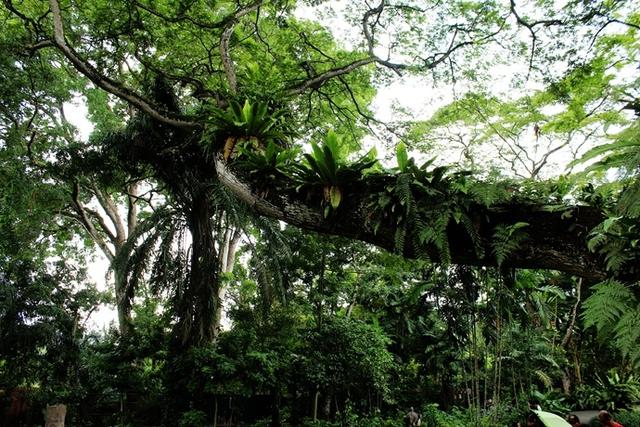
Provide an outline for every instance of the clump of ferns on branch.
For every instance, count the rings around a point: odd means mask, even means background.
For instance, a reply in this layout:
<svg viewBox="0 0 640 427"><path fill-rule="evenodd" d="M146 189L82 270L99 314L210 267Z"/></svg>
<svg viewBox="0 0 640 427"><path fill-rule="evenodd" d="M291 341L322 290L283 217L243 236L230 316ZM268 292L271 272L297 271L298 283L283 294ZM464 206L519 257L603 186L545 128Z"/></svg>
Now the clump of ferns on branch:
<svg viewBox="0 0 640 427"><path fill-rule="evenodd" d="M397 251L402 252L408 244L412 245L416 253L425 258L429 257L429 248L435 248L439 261L449 263L451 258L447 230L452 221L463 226L470 238L476 252L480 256L484 255L477 229L468 213L472 202L466 194L469 190L468 177L470 173L466 171L451 171L449 167L440 166L429 169L435 160L429 160L420 166L416 165L414 159L409 157L405 146L400 142L396 151L398 166L394 170L397 177L395 183L386 185L384 191L373 195L369 204L373 212L370 216L370 224L375 233L382 224L395 227L395 245Z"/></svg>

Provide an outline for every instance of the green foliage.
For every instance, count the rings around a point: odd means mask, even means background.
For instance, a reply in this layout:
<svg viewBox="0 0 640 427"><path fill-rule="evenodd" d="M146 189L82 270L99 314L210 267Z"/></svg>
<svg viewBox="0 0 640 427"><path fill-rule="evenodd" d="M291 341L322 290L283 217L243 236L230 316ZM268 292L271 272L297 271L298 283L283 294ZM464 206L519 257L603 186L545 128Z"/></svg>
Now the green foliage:
<svg viewBox="0 0 640 427"><path fill-rule="evenodd" d="M15 386L26 390L33 405L33 413L37 413L47 402L69 402L70 420L75 413L85 391L84 386L77 386L81 382L82 354L80 342L84 329L79 319L82 313L94 310L106 297L84 281L84 272L62 262L49 266L33 261L17 260L4 251L0 253L0 359L0 382L5 390L13 390Z"/></svg>
<svg viewBox="0 0 640 427"><path fill-rule="evenodd" d="M590 249L604 256L609 270L614 274L625 272L635 272L637 261L640 257L638 246L640 239L640 231L638 227L638 218L640 214L639 192L640 186L638 175L640 160L640 145L637 140L640 133L640 122L636 118L620 131L608 136L609 143L598 145L588 151L580 158L575 160L573 164L588 164L585 173L595 176L614 172L617 176L616 195L617 203L613 206L607 206L605 220L597 227L591 231L589 245ZM627 41L621 45L634 44Z"/></svg>
<svg viewBox="0 0 640 427"><path fill-rule="evenodd" d="M262 181L267 185L273 185L279 180L289 176L291 166L293 165L299 154L299 150L295 148L289 149L283 148L270 140L265 147L256 147L250 143L240 145L238 148L240 156L236 163L238 167L247 172L251 177L257 181Z"/></svg>
<svg viewBox="0 0 640 427"><path fill-rule="evenodd" d="M584 305L583 317L586 327L595 327L602 340L614 339L614 344L631 362L636 368L640 367L640 351L637 345L637 341L640 337L639 322L640 307L631 287L614 280L609 281L598 284L593 287L594 293L585 300Z"/></svg>
<svg viewBox="0 0 640 427"><path fill-rule="evenodd" d="M629 307L629 302L634 300L634 296L629 287L617 281L612 280L592 286L594 292L590 297L585 300L583 316L586 327L595 326L598 331L611 331L613 327Z"/></svg>
<svg viewBox="0 0 640 427"><path fill-rule="evenodd" d="M528 237L525 228L530 224L523 222L518 222L509 226L502 225L496 226L491 244L493 248L493 252L499 266L501 266L511 253L521 247Z"/></svg>
<svg viewBox="0 0 640 427"><path fill-rule="evenodd" d="M323 390L341 390L355 392L356 389L378 391L384 396L388 389L388 371L391 365L392 359L386 348L387 340L380 330L362 322L354 320L335 318L323 324L319 330L310 330L305 341L309 344L304 361L306 376L311 384L315 384ZM340 352L331 351L339 348Z"/></svg>
<svg viewBox="0 0 640 427"><path fill-rule="evenodd" d="M209 120L209 127L201 138L205 146L213 146L215 150L222 150L224 159L229 159L235 156L236 148L238 144L252 145L255 149L265 148L270 142L283 147L292 134L286 118L287 111L283 109L273 110L267 103L258 101L251 102L247 99L242 106L234 100L230 101L229 106L226 110L214 109Z"/></svg>
<svg viewBox="0 0 640 427"><path fill-rule="evenodd" d="M640 427L640 411L636 410L622 410L614 412L614 419L619 423L626 427Z"/></svg>
<svg viewBox="0 0 640 427"><path fill-rule="evenodd" d="M590 250L603 255L606 261L606 265L608 270L615 274L627 270L634 273L637 269L635 262L640 256L640 231L636 217L632 217L621 215L611 212L607 218L590 232L588 245Z"/></svg>
<svg viewBox="0 0 640 427"><path fill-rule="evenodd" d="M544 393L534 390L532 393L532 397L536 400L545 411L547 411L559 414L564 414L569 412L570 408L567 402L567 397L562 393L558 390L550 390Z"/></svg>
<svg viewBox="0 0 640 427"><path fill-rule="evenodd" d="M427 404L422 407L422 425L437 427L465 427L471 425L481 427L489 427L499 425L504 425L504 423L497 424L495 418L490 414L485 413L481 414L477 414L472 411L459 408L454 408L453 410L446 412L439 409L437 404Z"/></svg>
<svg viewBox="0 0 640 427"><path fill-rule="evenodd" d="M178 425L181 427L199 427L205 425L207 419L207 415L204 411L196 410L191 410L182 414Z"/></svg>
<svg viewBox="0 0 640 427"><path fill-rule="evenodd" d="M636 369L640 369L640 351L637 344L640 337L640 305L636 304L636 307L631 306L620 316L615 328L615 343L622 353L622 354L628 358Z"/></svg>
<svg viewBox="0 0 640 427"><path fill-rule="evenodd" d="M356 182L361 179L364 172L376 164L375 149L371 150L366 154L353 162L347 161L347 153L341 138L334 131L329 131L321 148L315 142L311 142L312 153L304 154L305 163L296 168L294 177L302 186L313 187L318 185L322 187L324 213L326 218L331 211L335 211L341 203L345 185Z"/></svg>
<svg viewBox="0 0 640 427"><path fill-rule="evenodd" d="M40 384L75 405L108 416L87 416L74 424L121 424L170 415L154 424L206 425L212 402L239 402L226 408L232 414L266 396L298 425L318 389L331 407L322 425L398 425L406 399L470 405L468 409L441 411L432 405L424 409L435 425L498 425L506 416L481 409L480 396L498 395L506 403L533 383L548 388L560 385L560 372L573 372L569 356L580 361L576 374L588 376L603 358L591 352L594 330L571 326L574 281L558 275L457 268L412 263L342 240L329 244L309 235L290 236L290 248L266 240L280 224L249 231L241 265L226 278L233 301L232 328L207 345L169 348L170 329L179 318L201 330L216 309L217 261L204 266L195 251L203 239L217 238L245 212L220 187L205 148L221 154L255 181L264 181L260 193L300 186L330 215L348 203L349 184L378 186L371 200L371 226L395 231L396 247L447 263L451 260L447 230L455 226L465 230L478 258L488 245L501 266L524 242L526 227L519 223L496 227L493 246L480 241L477 228L487 208L510 201L541 202L550 209L563 209L563 200L573 196L569 182L497 181L481 171L482 183L451 167L417 166L402 143L396 147L397 169L366 182L360 179L374 163L373 153L350 163L346 148L354 146L375 122L368 108L377 88L390 82L390 70L457 83L455 88L474 88L425 123L416 138L441 143L442 128L453 130L470 151L462 153L470 169L478 166L473 149L492 142L501 154L511 140L515 158L540 149L539 140L602 134L607 126L626 126L618 101L625 86L616 84L616 67L636 64L638 13L630 2L537 2L525 16L519 5L461 1L433 2L428 13L410 5L381 3L377 10L357 1L344 8L353 27L372 36L347 52L327 27L301 19L295 2L121 2L64 2L62 16L70 50L90 64L92 85L79 76L57 46L50 46L52 13L46 1L5 2L1 12L0 57L0 228L2 384ZM150 194L158 193L182 211L152 213L115 258L132 290L152 286L152 295L140 295L135 320L138 329L128 341L113 335L83 339L72 329L99 298L74 271L74 262L50 265L51 254L67 259L76 233L58 213L68 212L68 184L97 177L90 171L68 167L59 187L41 161L99 169L103 147L120 149L101 170L100 183L112 188L131 179L128 173L149 178ZM615 167L627 175L618 204L592 236L592 248L606 256L610 271L635 274L638 240L637 128L629 127L616 135L615 146L605 146L587 156L606 155L593 172ZM635 288L628 286L628 297L597 289L586 303L585 320L602 333L610 330L618 347L632 360L637 352L638 310ZM525 76L513 80L505 97L483 91L483 78L501 62L516 65L525 57L535 83L552 81L550 87L520 96ZM75 135L60 106L84 94L96 132L87 149L75 149ZM94 86L100 83L154 107L162 115L196 122L196 126L170 126ZM301 166L293 170L299 153L289 148L292 133L314 141L332 127L346 140L329 133L323 145L314 143ZM517 8L521 20L546 24L532 51L516 42L523 24L514 22ZM588 202L593 206L608 206L612 200L594 191ZM625 363L606 347L607 366ZM574 341L561 349L560 338L572 327ZM189 288L190 278L202 276L203 289ZM576 40L581 39L595 49L586 56ZM223 251L217 240L203 256ZM569 65L569 72L558 79L552 71ZM388 59L369 56L388 46ZM387 125L388 130L412 127L407 122ZM205 214L201 229L193 224L198 214ZM611 307L611 300L626 304L621 312ZM390 371L406 376L391 383ZM136 394L143 397L139 406L128 399ZM601 386L618 389L622 379ZM544 164L527 171L535 178ZM485 48L498 39L499 49ZM119 414L121 404L131 416Z"/></svg>
<svg viewBox="0 0 640 427"><path fill-rule="evenodd" d="M584 172L599 172L606 171L613 168L619 169L622 174L626 174L632 176L638 172L638 167L640 164L640 144L638 141L638 136L640 132L640 123L636 120L633 124L622 131L610 137L613 142L596 146L584 154L581 158L574 161L573 164L580 164L589 162L597 158L598 161L589 165Z"/></svg>
<svg viewBox="0 0 640 427"><path fill-rule="evenodd" d="M406 172L409 165L409 160L405 144L401 141L396 147L396 156L398 167L399 172Z"/></svg>
<svg viewBox="0 0 640 427"><path fill-rule="evenodd" d="M395 184L386 185L384 191L371 196L369 207L373 211L369 221L374 232L384 225L395 229L395 246L397 251L402 253L407 245L411 245L420 257L437 259L445 263L450 263L450 254L447 230L452 221L463 226L466 230L476 252L480 257L484 254L477 231L469 213L469 207L474 203L465 196L469 190L468 179L469 172L451 171L449 167L440 166L429 169L435 159L428 161L418 167L413 158L407 158L404 146L398 145L399 172L396 176Z"/></svg>
<svg viewBox="0 0 640 427"><path fill-rule="evenodd" d="M594 384L590 385L581 385L576 392L577 400L582 407L586 407L605 408L611 411L622 409L628 409L633 407L640 402L640 384L633 374L628 373L624 374L615 369L611 369L604 375L596 375Z"/></svg>

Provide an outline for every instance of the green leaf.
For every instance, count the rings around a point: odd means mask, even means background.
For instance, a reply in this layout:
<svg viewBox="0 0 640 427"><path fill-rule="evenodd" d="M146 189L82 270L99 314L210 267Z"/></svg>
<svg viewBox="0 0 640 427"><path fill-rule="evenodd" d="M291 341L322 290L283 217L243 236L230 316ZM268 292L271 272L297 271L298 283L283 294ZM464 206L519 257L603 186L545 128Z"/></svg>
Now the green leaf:
<svg viewBox="0 0 640 427"><path fill-rule="evenodd" d="M331 205L334 210L337 209L341 201L341 191L339 187L337 186L332 186L329 191L330 197L330 201Z"/></svg>
<svg viewBox="0 0 640 427"><path fill-rule="evenodd" d="M586 328L594 327L601 333L606 333L611 332L624 313L630 310L629 304L635 302L635 297L629 288L620 282L614 280L610 280L598 284L592 287L593 294L586 299L583 306L584 310L582 316L584 320Z"/></svg>
<svg viewBox="0 0 640 427"><path fill-rule="evenodd" d="M603 230L606 232L608 232L613 225L615 225L616 222L622 218L623 217L609 217L611 218L607 218L603 223Z"/></svg>
<svg viewBox="0 0 640 427"><path fill-rule="evenodd" d="M341 149L341 141L338 135L331 129L327 134L324 145L331 154L332 158L338 161L342 160Z"/></svg>
<svg viewBox="0 0 640 427"><path fill-rule="evenodd" d="M396 150L396 156L398 165L398 169L402 172L405 172L407 168L408 164L408 156L405 144L401 142L397 145Z"/></svg>

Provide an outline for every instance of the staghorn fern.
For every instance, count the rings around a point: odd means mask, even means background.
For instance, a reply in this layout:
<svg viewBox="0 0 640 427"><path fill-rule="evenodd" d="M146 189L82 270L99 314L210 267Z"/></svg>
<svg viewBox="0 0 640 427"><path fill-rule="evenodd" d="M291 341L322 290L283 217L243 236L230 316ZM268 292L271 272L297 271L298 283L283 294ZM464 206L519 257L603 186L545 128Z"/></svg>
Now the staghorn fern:
<svg viewBox="0 0 640 427"><path fill-rule="evenodd" d="M294 179L300 183L299 187L310 187L321 186L323 193L322 205L324 209L324 216L326 217L339 206L342 200L345 185L361 179L366 170L377 164L375 147L354 162L348 161L342 138L333 131L329 131L322 146L311 141L312 152L304 155L304 162L295 166Z"/></svg>
<svg viewBox="0 0 640 427"><path fill-rule="evenodd" d="M230 101L229 107L225 110L213 109L208 126L203 135L202 142L206 145L222 151L225 160L234 158L238 144L249 143L257 147L266 146L269 141L275 142L279 145L285 145L289 138L293 134L285 117L287 110L274 110L266 103L258 101L252 102L247 99L242 106L234 100ZM221 148L220 141L225 141Z"/></svg>

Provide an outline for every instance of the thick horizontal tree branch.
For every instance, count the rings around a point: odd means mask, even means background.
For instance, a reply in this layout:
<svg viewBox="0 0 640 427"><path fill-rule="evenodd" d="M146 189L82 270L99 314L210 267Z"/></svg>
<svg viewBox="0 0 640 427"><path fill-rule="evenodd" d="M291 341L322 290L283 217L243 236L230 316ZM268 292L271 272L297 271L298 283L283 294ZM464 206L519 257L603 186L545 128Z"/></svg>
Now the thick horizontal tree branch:
<svg viewBox="0 0 640 427"><path fill-rule="evenodd" d="M489 209L478 206L477 212L469 212L478 231L485 256L477 256L473 243L462 225L451 224L447 230L452 263L483 266L496 266L497 262L492 253L493 235L497 226L511 225L520 222L527 222L528 239L509 256L502 266L516 268L535 268L559 270L582 277L590 281L600 280L607 276L602 259L589 251L586 244L589 231L602 221L603 217L601 210L586 206L575 206L561 212L550 211L543 206L520 203L500 206ZM368 197L373 193L366 184L344 189L342 201L335 213L325 219L318 199L308 201L285 194L272 194L262 197L246 182L231 170L223 159L217 158L216 171L221 182L241 200L249 204L259 214L283 221L301 228L327 234L343 236L367 242L391 251L395 251L395 226L382 225L375 233L369 223L372 209L368 206ZM415 247L408 243L399 251L406 257L419 257ZM424 248L435 259L439 258L435 248ZM389 180L396 179L390 175Z"/></svg>

